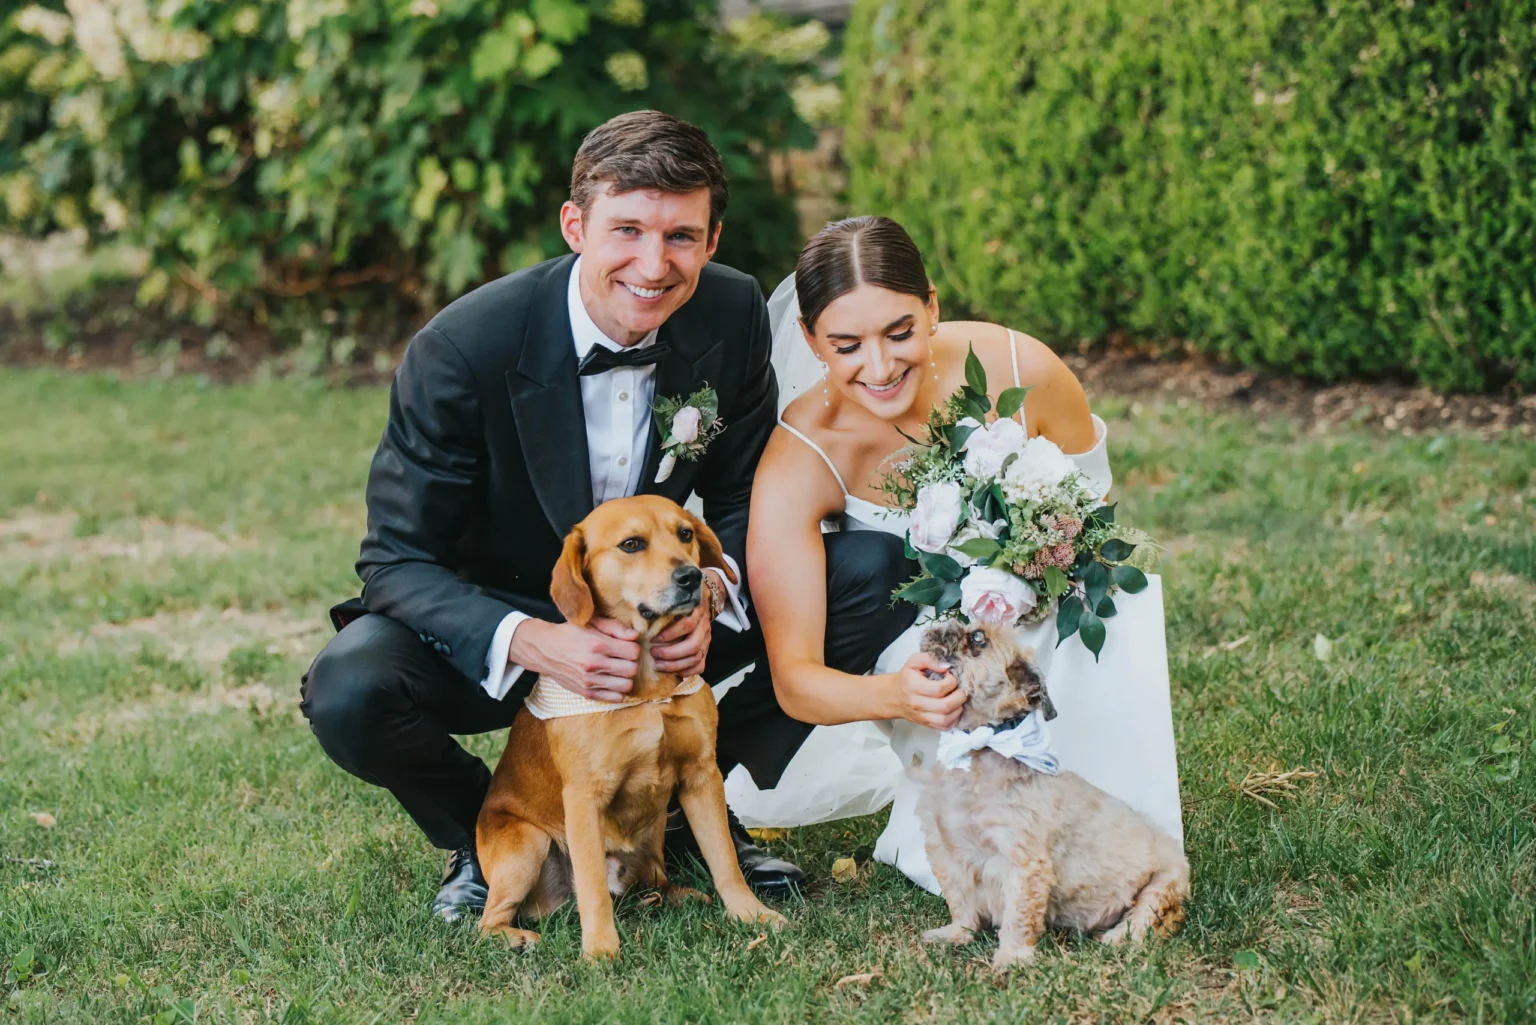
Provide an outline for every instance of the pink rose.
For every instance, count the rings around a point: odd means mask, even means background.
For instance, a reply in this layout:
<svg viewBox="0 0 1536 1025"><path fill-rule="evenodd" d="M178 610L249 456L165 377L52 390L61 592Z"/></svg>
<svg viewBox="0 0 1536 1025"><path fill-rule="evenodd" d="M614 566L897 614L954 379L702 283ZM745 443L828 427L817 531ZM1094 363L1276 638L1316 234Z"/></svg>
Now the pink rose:
<svg viewBox="0 0 1536 1025"><path fill-rule="evenodd" d="M672 437L677 443L686 444L691 444L696 441L699 435L701 423L701 414L699 409L693 406L684 406L673 417L670 430Z"/></svg>
<svg viewBox="0 0 1536 1025"><path fill-rule="evenodd" d="M1022 579L1002 569L985 567L971 569L961 582L961 610L971 621L1011 625L1037 604L1036 593Z"/></svg>

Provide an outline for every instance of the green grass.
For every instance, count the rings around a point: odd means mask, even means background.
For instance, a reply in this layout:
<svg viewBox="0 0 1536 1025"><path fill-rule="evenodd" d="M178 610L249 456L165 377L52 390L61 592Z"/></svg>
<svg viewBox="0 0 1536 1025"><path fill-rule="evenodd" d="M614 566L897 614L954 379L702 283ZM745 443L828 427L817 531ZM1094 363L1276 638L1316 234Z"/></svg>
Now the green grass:
<svg viewBox="0 0 1536 1025"><path fill-rule="evenodd" d="M787 909L792 927L748 949L757 931L725 924L717 909L620 908L624 955L611 967L581 964L575 920L557 919L539 949L520 956L424 917L441 862L385 796L327 762L296 712L297 683L327 602L351 593L367 463L385 412L384 392L277 383L232 389L0 370L0 903L0 1016L23 1022L529 1022L1337 1020L1527 1021L1536 1016L1536 771L1531 758L1536 580L1536 447L1527 442L1304 433L1292 423L1162 404L1105 400L1125 516L1160 535L1193 896L1183 935L1143 951L1107 951L1076 940L1047 941L1035 966L999 981L986 972L990 941L956 953L923 950L916 934L946 919L942 905L879 865L844 886L830 880L831 861L871 845L882 817L794 831L777 845L811 872L811 894ZM1274 809L1236 793L1232 782L1273 765L1321 773ZM877 971L872 983L833 988L840 977ZM1317 633L1334 641L1328 661L1313 654ZM472 742L494 758L499 735Z"/></svg>

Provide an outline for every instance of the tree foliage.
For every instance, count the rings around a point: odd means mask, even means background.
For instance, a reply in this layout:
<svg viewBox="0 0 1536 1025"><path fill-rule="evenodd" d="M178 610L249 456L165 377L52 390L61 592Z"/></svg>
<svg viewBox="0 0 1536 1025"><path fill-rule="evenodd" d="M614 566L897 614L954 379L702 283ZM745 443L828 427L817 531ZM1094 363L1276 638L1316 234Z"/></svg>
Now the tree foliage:
<svg viewBox="0 0 1536 1025"><path fill-rule="evenodd" d="M1449 4L1402 0L865 0L857 8L847 50L851 205L900 218L923 247L946 294L1060 344L1120 334L1157 342L1180 340L1245 364L1283 368L1325 380L1358 374L1412 377L1447 390L1536 385L1536 109L1532 96L1536 25L1529 0Z"/></svg>
<svg viewBox="0 0 1536 1025"><path fill-rule="evenodd" d="M98 237L117 233L149 248L154 260L140 299L188 303L205 316L232 305L260 308L274 297L329 296L368 282L428 301L450 298L472 284L564 251L554 213L568 193L570 162L585 132L618 112L646 107L664 109L703 126L722 151L733 183L720 259L767 277L791 264L797 235L791 204L770 182L766 159L772 150L809 141L787 87L815 55L807 33L778 28L730 36L713 28L714 6L706 0L74 0L45 0L0 17L0 227L34 234L84 225Z"/></svg>

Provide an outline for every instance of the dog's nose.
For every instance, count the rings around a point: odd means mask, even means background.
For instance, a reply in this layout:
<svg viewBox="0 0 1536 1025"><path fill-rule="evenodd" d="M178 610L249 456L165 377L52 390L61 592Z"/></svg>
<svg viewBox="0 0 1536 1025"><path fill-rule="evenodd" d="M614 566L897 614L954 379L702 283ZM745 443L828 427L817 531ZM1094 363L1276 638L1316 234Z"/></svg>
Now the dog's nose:
<svg viewBox="0 0 1536 1025"><path fill-rule="evenodd" d="M694 566L683 566L673 571L672 578L677 586L687 591L691 591L698 587L702 580L702 570Z"/></svg>

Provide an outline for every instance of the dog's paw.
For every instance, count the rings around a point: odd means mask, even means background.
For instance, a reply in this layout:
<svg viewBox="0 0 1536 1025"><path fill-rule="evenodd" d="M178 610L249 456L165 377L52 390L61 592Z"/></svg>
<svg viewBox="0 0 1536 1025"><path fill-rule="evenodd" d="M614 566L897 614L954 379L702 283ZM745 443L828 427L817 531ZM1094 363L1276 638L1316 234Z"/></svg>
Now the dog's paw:
<svg viewBox="0 0 1536 1025"><path fill-rule="evenodd" d="M664 895L665 902L670 906L678 906L688 901L701 903L706 905L712 903L712 897L708 894L693 888L673 885L668 885Z"/></svg>
<svg viewBox="0 0 1536 1025"><path fill-rule="evenodd" d="M959 945L969 944L974 938L974 933L969 929L954 922L946 926L925 931L921 937L923 942L931 944L941 943Z"/></svg>
<svg viewBox="0 0 1536 1025"><path fill-rule="evenodd" d="M764 924L775 930L783 929L789 921L782 915L755 900L748 904L728 908L728 915L734 920L751 924Z"/></svg>
<svg viewBox="0 0 1536 1025"><path fill-rule="evenodd" d="M1034 946L1014 946L1002 943L992 959L991 965L994 972L1003 973L1017 966L1032 964L1036 957L1036 950Z"/></svg>
<svg viewBox="0 0 1536 1025"><path fill-rule="evenodd" d="M541 939L541 935L534 931L506 926L483 932L488 937L498 938L505 942L510 949L528 949L534 947Z"/></svg>

